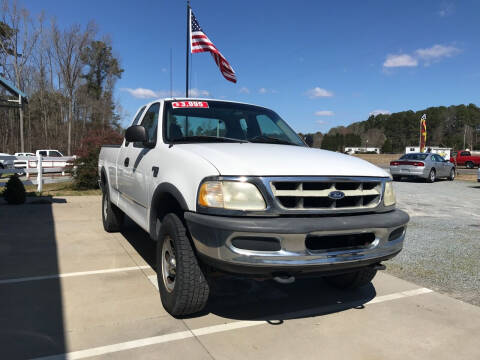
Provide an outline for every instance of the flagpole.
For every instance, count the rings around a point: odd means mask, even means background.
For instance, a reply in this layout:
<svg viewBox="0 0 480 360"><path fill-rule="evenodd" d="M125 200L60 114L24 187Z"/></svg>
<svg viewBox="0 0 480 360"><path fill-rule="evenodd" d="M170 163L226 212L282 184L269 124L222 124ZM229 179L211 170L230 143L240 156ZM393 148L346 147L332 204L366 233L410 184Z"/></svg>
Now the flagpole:
<svg viewBox="0 0 480 360"><path fill-rule="evenodd" d="M189 96L189 57L190 37L190 30L191 26L190 21L190 0L187 0L187 27L186 42L187 40L186 49L186 89L185 94L186 92L186 98L190 97Z"/></svg>

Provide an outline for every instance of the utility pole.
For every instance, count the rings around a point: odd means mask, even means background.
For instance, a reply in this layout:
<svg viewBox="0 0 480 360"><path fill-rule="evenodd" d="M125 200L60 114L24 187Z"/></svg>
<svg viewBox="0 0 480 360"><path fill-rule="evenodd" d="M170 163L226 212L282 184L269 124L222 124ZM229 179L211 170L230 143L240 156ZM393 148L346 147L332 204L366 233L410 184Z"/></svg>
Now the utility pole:
<svg viewBox="0 0 480 360"><path fill-rule="evenodd" d="M186 98L190 97L189 96L189 63L190 33L191 23L190 19L191 15L190 4L190 0L187 0L187 20L186 47L186 89L185 94L186 92Z"/></svg>

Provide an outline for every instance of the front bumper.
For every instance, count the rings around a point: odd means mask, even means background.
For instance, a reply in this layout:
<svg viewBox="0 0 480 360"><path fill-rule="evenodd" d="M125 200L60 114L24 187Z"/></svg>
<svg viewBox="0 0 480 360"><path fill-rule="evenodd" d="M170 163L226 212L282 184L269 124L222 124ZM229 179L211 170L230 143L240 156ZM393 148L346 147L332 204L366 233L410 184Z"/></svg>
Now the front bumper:
<svg viewBox="0 0 480 360"><path fill-rule="evenodd" d="M226 217L200 214L189 212L184 215L197 252L203 261L221 270L234 273L266 275L272 275L276 273L328 272L367 266L393 257L402 249L405 236L406 225L409 220L409 215L399 209L390 212L356 215L313 217L288 217L258 218ZM363 234L372 232L376 239L365 247L324 250L310 250L306 244L307 236L317 236L321 239L326 236L338 235ZM240 238L257 239L277 239L281 247L276 251L262 251L241 249L234 246L233 241ZM395 231L395 237L390 235Z"/></svg>

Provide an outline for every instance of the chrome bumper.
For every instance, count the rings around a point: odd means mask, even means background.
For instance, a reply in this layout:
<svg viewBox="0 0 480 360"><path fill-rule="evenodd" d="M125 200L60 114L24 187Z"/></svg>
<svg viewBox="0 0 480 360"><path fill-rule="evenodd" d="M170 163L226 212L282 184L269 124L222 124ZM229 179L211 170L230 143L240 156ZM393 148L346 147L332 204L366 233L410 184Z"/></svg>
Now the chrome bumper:
<svg viewBox="0 0 480 360"><path fill-rule="evenodd" d="M398 167L392 166L390 168L390 172L392 176L416 177L427 178L428 178L429 174L429 169L425 167L419 167L415 168L413 167L407 171L401 171L403 170Z"/></svg>
<svg viewBox="0 0 480 360"><path fill-rule="evenodd" d="M390 212L361 215L318 217L233 218L192 213L186 213L185 218L196 249L201 258L208 263L223 270L235 273L268 274L279 272L324 272L366 266L393 257L402 249L409 216L401 210L395 210ZM306 245L306 236L319 236L349 234L361 234L364 233L373 233L375 237L374 241L366 247L351 249L321 250L309 250ZM256 251L237 248L231 243L234 239L246 237L253 240L263 238L278 239L281 248L277 251ZM403 227L404 231L398 232L396 237L389 239L392 232Z"/></svg>

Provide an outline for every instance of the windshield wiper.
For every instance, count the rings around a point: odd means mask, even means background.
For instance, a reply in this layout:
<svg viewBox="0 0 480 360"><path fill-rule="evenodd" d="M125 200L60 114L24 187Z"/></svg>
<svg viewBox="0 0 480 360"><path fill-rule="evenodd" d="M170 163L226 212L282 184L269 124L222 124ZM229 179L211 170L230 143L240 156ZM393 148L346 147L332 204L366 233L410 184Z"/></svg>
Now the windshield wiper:
<svg viewBox="0 0 480 360"><path fill-rule="evenodd" d="M261 135L263 136L256 136L248 140L253 143L264 143L281 144L297 146L299 146L299 145L288 141L272 137Z"/></svg>
<svg viewBox="0 0 480 360"><path fill-rule="evenodd" d="M207 136L199 135L197 136L186 136L172 139L170 140L176 143L177 142L226 142L245 143L249 141L244 140L226 137Z"/></svg>

